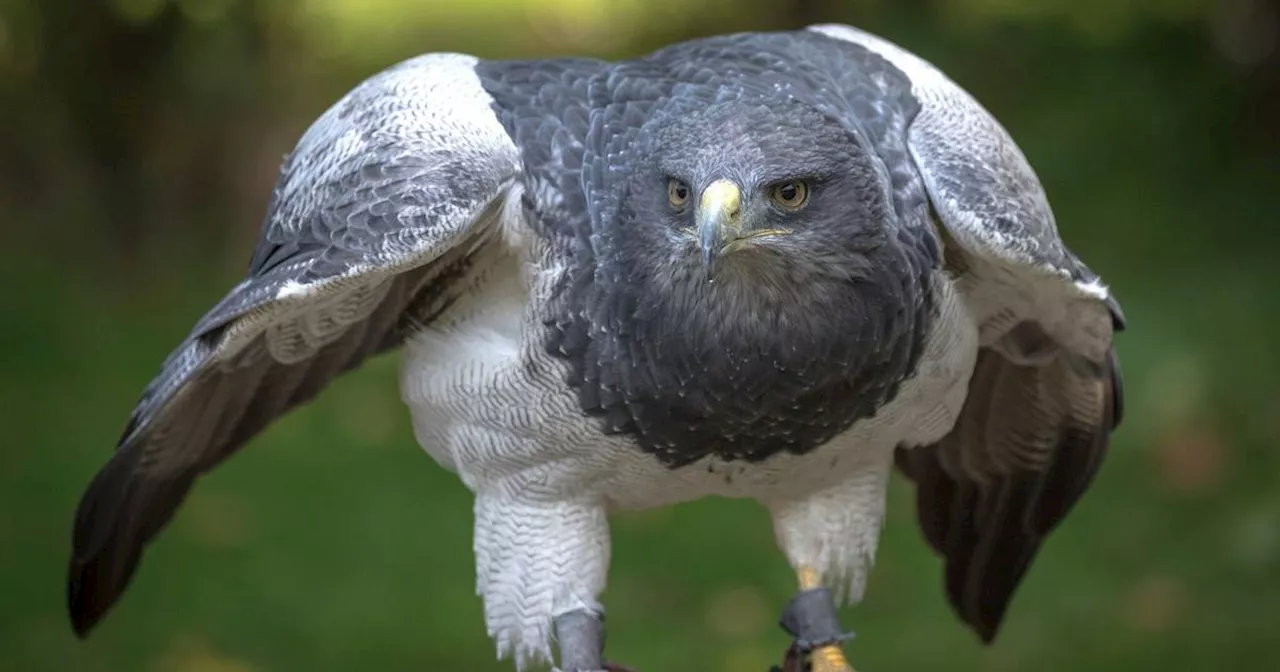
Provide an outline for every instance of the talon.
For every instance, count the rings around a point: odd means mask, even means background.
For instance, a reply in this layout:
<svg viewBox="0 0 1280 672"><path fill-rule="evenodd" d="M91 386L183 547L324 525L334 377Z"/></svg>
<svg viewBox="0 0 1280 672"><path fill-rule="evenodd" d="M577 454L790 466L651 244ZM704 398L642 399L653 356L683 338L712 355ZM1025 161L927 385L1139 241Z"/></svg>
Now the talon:
<svg viewBox="0 0 1280 672"><path fill-rule="evenodd" d="M785 653L782 667L774 666L768 672L811 672L811 667L806 660L805 653L793 642L788 648Z"/></svg>

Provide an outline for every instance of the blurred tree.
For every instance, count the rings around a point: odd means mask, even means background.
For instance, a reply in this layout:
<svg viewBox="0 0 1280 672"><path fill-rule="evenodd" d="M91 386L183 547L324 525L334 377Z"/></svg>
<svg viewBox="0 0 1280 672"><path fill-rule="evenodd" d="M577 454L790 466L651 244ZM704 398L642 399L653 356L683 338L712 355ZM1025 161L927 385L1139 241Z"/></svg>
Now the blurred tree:
<svg viewBox="0 0 1280 672"><path fill-rule="evenodd" d="M44 242L77 248L87 235L94 245L109 245L100 258L118 261L117 270L137 269L140 252L154 243L199 232L187 225L193 212L228 202L235 175L222 168L239 157L227 156L243 144L227 141L246 131L241 125L262 80L249 74L262 64L264 32L245 2L230 6L213 27L183 9L196 3L137 2L79 3L9 1L16 11L19 60L11 60L4 91L11 102L0 113L4 127L23 131L3 135L7 197L48 215L38 234Z"/></svg>

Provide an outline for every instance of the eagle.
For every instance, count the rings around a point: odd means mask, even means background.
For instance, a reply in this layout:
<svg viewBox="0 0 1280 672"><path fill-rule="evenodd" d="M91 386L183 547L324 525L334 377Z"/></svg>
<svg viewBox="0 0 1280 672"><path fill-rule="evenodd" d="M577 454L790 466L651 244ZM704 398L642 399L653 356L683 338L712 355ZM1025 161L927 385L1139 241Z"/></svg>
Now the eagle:
<svg viewBox="0 0 1280 672"><path fill-rule="evenodd" d="M172 518L194 483L281 415L315 397L335 378L380 352L402 351L399 386L418 444L473 492L476 589L498 658L574 672L617 669L604 654L604 592L610 559L610 515L715 496L756 500L768 510L779 548L796 572L798 588L779 618L798 654L818 672L849 672L837 606L861 600L885 514L887 481L896 468L914 483L918 523L929 546L944 559L945 593L958 616L986 643L995 637L1017 586L1040 546L1092 482L1122 415L1122 384L1112 339L1125 323L1109 287L1064 244L1040 181L1007 131L973 97L927 61L880 37L846 25L822 24L796 30L726 34L678 43L633 59L486 60L460 53L428 53L391 66L358 84L310 125L283 163L246 275L198 321L145 388L112 455L88 485L75 516L66 595L73 629L82 638L123 595L146 547Z"/></svg>

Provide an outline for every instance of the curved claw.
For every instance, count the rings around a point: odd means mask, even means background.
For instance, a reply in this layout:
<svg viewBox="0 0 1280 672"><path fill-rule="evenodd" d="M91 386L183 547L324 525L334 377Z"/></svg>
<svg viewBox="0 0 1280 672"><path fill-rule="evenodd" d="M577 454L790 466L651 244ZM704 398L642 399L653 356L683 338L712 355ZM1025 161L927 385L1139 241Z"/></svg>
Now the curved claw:
<svg viewBox="0 0 1280 672"><path fill-rule="evenodd" d="M794 642L785 653L782 667L772 666L768 672L855 672L844 658L842 651L837 646L823 647L812 652L807 652Z"/></svg>
<svg viewBox="0 0 1280 672"><path fill-rule="evenodd" d="M772 666L769 672L811 672L812 668L810 663L806 659L805 653L793 642L785 652L782 667Z"/></svg>

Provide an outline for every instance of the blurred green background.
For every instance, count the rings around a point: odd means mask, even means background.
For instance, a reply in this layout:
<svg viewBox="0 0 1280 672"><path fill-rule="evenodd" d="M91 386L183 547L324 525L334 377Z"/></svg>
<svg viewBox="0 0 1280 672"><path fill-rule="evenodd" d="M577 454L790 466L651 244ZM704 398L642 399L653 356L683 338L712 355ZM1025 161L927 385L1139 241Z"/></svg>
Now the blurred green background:
<svg viewBox="0 0 1280 672"><path fill-rule="evenodd" d="M860 636L848 649L859 670L1275 670L1280 622L1280 278L1275 255L1280 239L1280 13L1274 0L971 0L837 2L760 0L479 0L471 3L394 0L1 0L0 7L0 399L5 445L0 451L0 671L256 672L306 670L499 670L473 591L469 493L416 447L395 385L396 355L382 357L280 422L200 486L147 556L132 589L87 643L72 638L62 603L73 506L93 473L106 459L140 390L195 320L239 277L247 261L281 159L310 121L360 79L400 59L426 51L463 51L490 58L574 54L623 57L698 35L845 20L885 35L939 64L1007 124L1042 177L1068 243L1113 285L1128 313L1130 329L1118 340L1128 382L1128 415L1095 487L1048 543L1017 596L997 645L986 649L954 618L942 595L940 567L919 537L908 487L895 482L882 547L865 602L844 616ZM774 620L794 586L762 510L748 502L706 501L618 519L608 600L611 656L648 672L695 670L764 672L787 644Z"/></svg>

